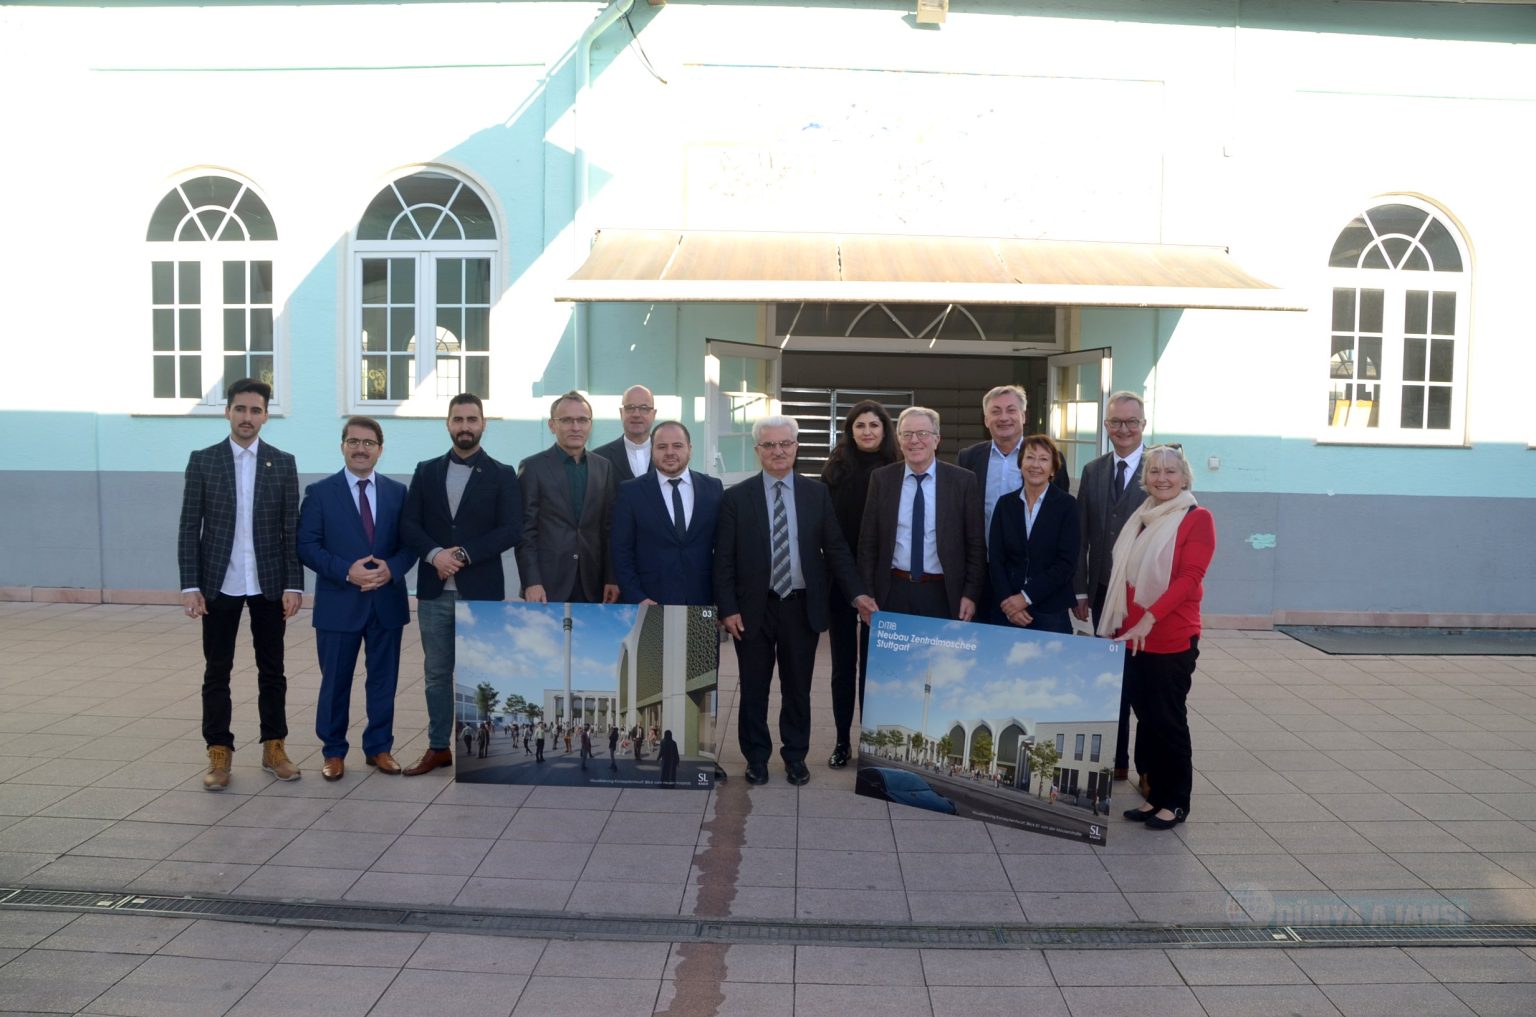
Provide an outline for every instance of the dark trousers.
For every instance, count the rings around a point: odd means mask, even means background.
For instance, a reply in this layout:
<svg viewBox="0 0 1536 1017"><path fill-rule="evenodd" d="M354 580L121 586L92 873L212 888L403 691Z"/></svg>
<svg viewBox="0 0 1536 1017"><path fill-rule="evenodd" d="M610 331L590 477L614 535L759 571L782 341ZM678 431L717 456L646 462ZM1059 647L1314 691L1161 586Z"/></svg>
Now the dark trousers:
<svg viewBox="0 0 1536 1017"><path fill-rule="evenodd" d="M1131 708L1131 700L1129 684L1132 678L1127 670L1123 674L1113 766L1117 770L1129 770L1129 735ZM1107 587L1101 585L1094 591L1091 602L1091 622L1096 633L1107 595ZM1143 772L1138 764L1137 773ZM1129 661L1129 653L1125 658Z"/></svg>
<svg viewBox="0 0 1536 1017"><path fill-rule="evenodd" d="M1073 631L1069 611L1047 612L1037 611L1030 607L1032 622L1024 628L1030 631L1069 634Z"/></svg>
<svg viewBox="0 0 1536 1017"><path fill-rule="evenodd" d="M856 708L861 715L866 680L869 633L869 627L859 620L857 609L841 600L835 593L829 604L829 634L831 654L831 689L837 745L851 745L851 730Z"/></svg>
<svg viewBox="0 0 1536 1017"><path fill-rule="evenodd" d="M1187 699L1198 654L1198 640L1196 636L1187 650L1176 653L1149 653L1127 654L1125 667L1138 725L1136 757L1138 771L1147 775L1150 788L1148 802L1158 809L1189 811L1192 780L1192 744L1187 715Z"/></svg>
<svg viewBox="0 0 1536 1017"><path fill-rule="evenodd" d="M887 598L880 605L883 610L920 616L948 619L952 617L943 581L914 582L893 575Z"/></svg>
<svg viewBox="0 0 1536 1017"><path fill-rule="evenodd" d="M285 711L284 638L286 627L281 601L258 596L242 597L218 595L207 601L207 614L201 619L205 670L202 687L202 728L206 745L234 748L234 738L230 728L232 712L230 682L242 608L249 608L251 633L258 674L257 686L261 741L287 738L287 728Z"/></svg>
<svg viewBox="0 0 1536 1017"><path fill-rule="evenodd" d="M349 703L359 649L365 648L365 696L367 723L362 738L363 754L370 757L393 749L392 726L397 685L402 629L397 626L384 626L373 616L366 629L354 632L316 630L316 643L322 678L317 702L315 730L325 757L343 758L348 750Z"/></svg>
<svg viewBox="0 0 1536 1017"><path fill-rule="evenodd" d="M819 634L809 626L804 593L798 590L782 600L770 593L761 623L736 643L740 682L738 714L738 740L743 755L748 765L765 765L772 752L773 744L767 721L768 701L775 665L778 669L781 703L779 722L780 754L785 762L803 762L808 752L811 720L810 689Z"/></svg>

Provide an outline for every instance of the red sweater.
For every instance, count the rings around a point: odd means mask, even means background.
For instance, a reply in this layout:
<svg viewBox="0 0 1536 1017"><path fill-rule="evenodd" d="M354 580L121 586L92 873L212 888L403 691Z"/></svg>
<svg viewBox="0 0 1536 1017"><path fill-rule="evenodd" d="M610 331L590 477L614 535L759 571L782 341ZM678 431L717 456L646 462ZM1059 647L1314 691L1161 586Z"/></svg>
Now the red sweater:
<svg viewBox="0 0 1536 1017"><path fill-rule="evenodd" d="M1168 589L1147 609L1135 601L1135 588L1127 582L1128 612L1117 637L1136 624L1149 609L1156 620L1144 643L1143 651L1157 653L1177 653L1188 649L1192 638L1201 633L1200 605L1203 593L1202 581L1215 550L1216 542L1213 516L1207 509L1197 506L1187 512L1177 531Z"/></svg>

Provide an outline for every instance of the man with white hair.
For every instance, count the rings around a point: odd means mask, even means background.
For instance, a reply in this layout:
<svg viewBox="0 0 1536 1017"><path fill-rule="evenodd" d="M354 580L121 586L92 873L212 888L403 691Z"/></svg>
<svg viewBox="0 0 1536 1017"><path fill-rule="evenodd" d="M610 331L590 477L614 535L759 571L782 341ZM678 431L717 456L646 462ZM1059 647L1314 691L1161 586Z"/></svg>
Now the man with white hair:
<svg viewBox="0 0 1536 1017"><path fill-rule="evenodd" d="M740 676L737 737L747 764L746 781L760 785L769 779L767 763L774 747L766 719L770 685L777 664L781 693L779 724L780 753L789 784L800 786L810 779L805 762L810 740L810 689L819 634L829 627L829 595L845 595L867 622L877 606L866 594L838 523L829 491L818 481L793 474L799 425L792 417L775 416L759 419L753 426L754 445L763 471L725 492L720 506L714 562L714 589L721 624L735 640ZM830 591L834 577L841 593Z"/></svg>

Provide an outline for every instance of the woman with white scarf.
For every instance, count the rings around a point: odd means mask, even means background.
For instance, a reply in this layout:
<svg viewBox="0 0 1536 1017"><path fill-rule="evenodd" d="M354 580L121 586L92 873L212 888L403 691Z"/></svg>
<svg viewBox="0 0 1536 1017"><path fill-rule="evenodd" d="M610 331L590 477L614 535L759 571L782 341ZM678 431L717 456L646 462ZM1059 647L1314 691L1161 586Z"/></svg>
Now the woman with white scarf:
<svg viewBox="0 0 1536 1017"><path fill-rule="evenodd" d="M1138 722L1135 757L1136 768L1146 779L1146 804L1123 812L1126 818L1157 830L1170 829L1185 821L1189 811L1193 769L1186 703L1198 654L1202 581L1217 544L1212 513L1198 506L1191 492L1192 471L1179 445L1159 445L1143 452L1142 486L1149 496L1123 527L1114 547L1108 593L1097 633L1125 642L1128 652L1123 678Z"/></svg>

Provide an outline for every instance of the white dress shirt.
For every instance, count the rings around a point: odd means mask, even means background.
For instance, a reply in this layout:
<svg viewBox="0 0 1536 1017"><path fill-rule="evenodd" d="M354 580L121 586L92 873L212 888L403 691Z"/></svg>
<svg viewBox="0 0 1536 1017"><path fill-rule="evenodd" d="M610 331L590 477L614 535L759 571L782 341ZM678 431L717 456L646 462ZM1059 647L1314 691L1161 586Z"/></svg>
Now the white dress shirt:
<svg viewBox="0 0 1536 1017"><path fill-rule="evenodd" d="M904 571L910 569L912 538L912 504L917 488L915 475L910 465L904 465L903 481L901 490L892 567ZM924 531L920 536L923 542L923 570L925 574L940 575L943 571L937 549L936 529L937 481L937 459L929 463L926 473L928 479L923 482L924 504Z"/></svg>
<svg viewBox="0 0 1536 1017"><path fill-rule="evenodd" d="M229 565L220 590L223 595L244 597L261 595L261 590L254 548L253 527L254 492L260 444L259 439L253 439L249 448L243 448L230 438L234 464L236 515L236 524Z"/></svg>
<svg viewBox="0 0 1536 1017"><path fill-rule="evenodd" d="M651 442L649 438L644 442L638 445L631 442L626 436L622 436L622 441L632 473L636 477L642 476L650 469L652 461Z"/></svg>
<svg viewBox="0 0 1536 1017"><path fill-rule="evenodd" d="M672 493L674 489L670 481L676 479L680 481L676 488L680 495L683 505L685 529L690 523L693 514L694 494L690 471L685 469L677 478L669 478L657 470L655 474L659 485L664 506L675 528L677 523L673 508Z"/></svg>

